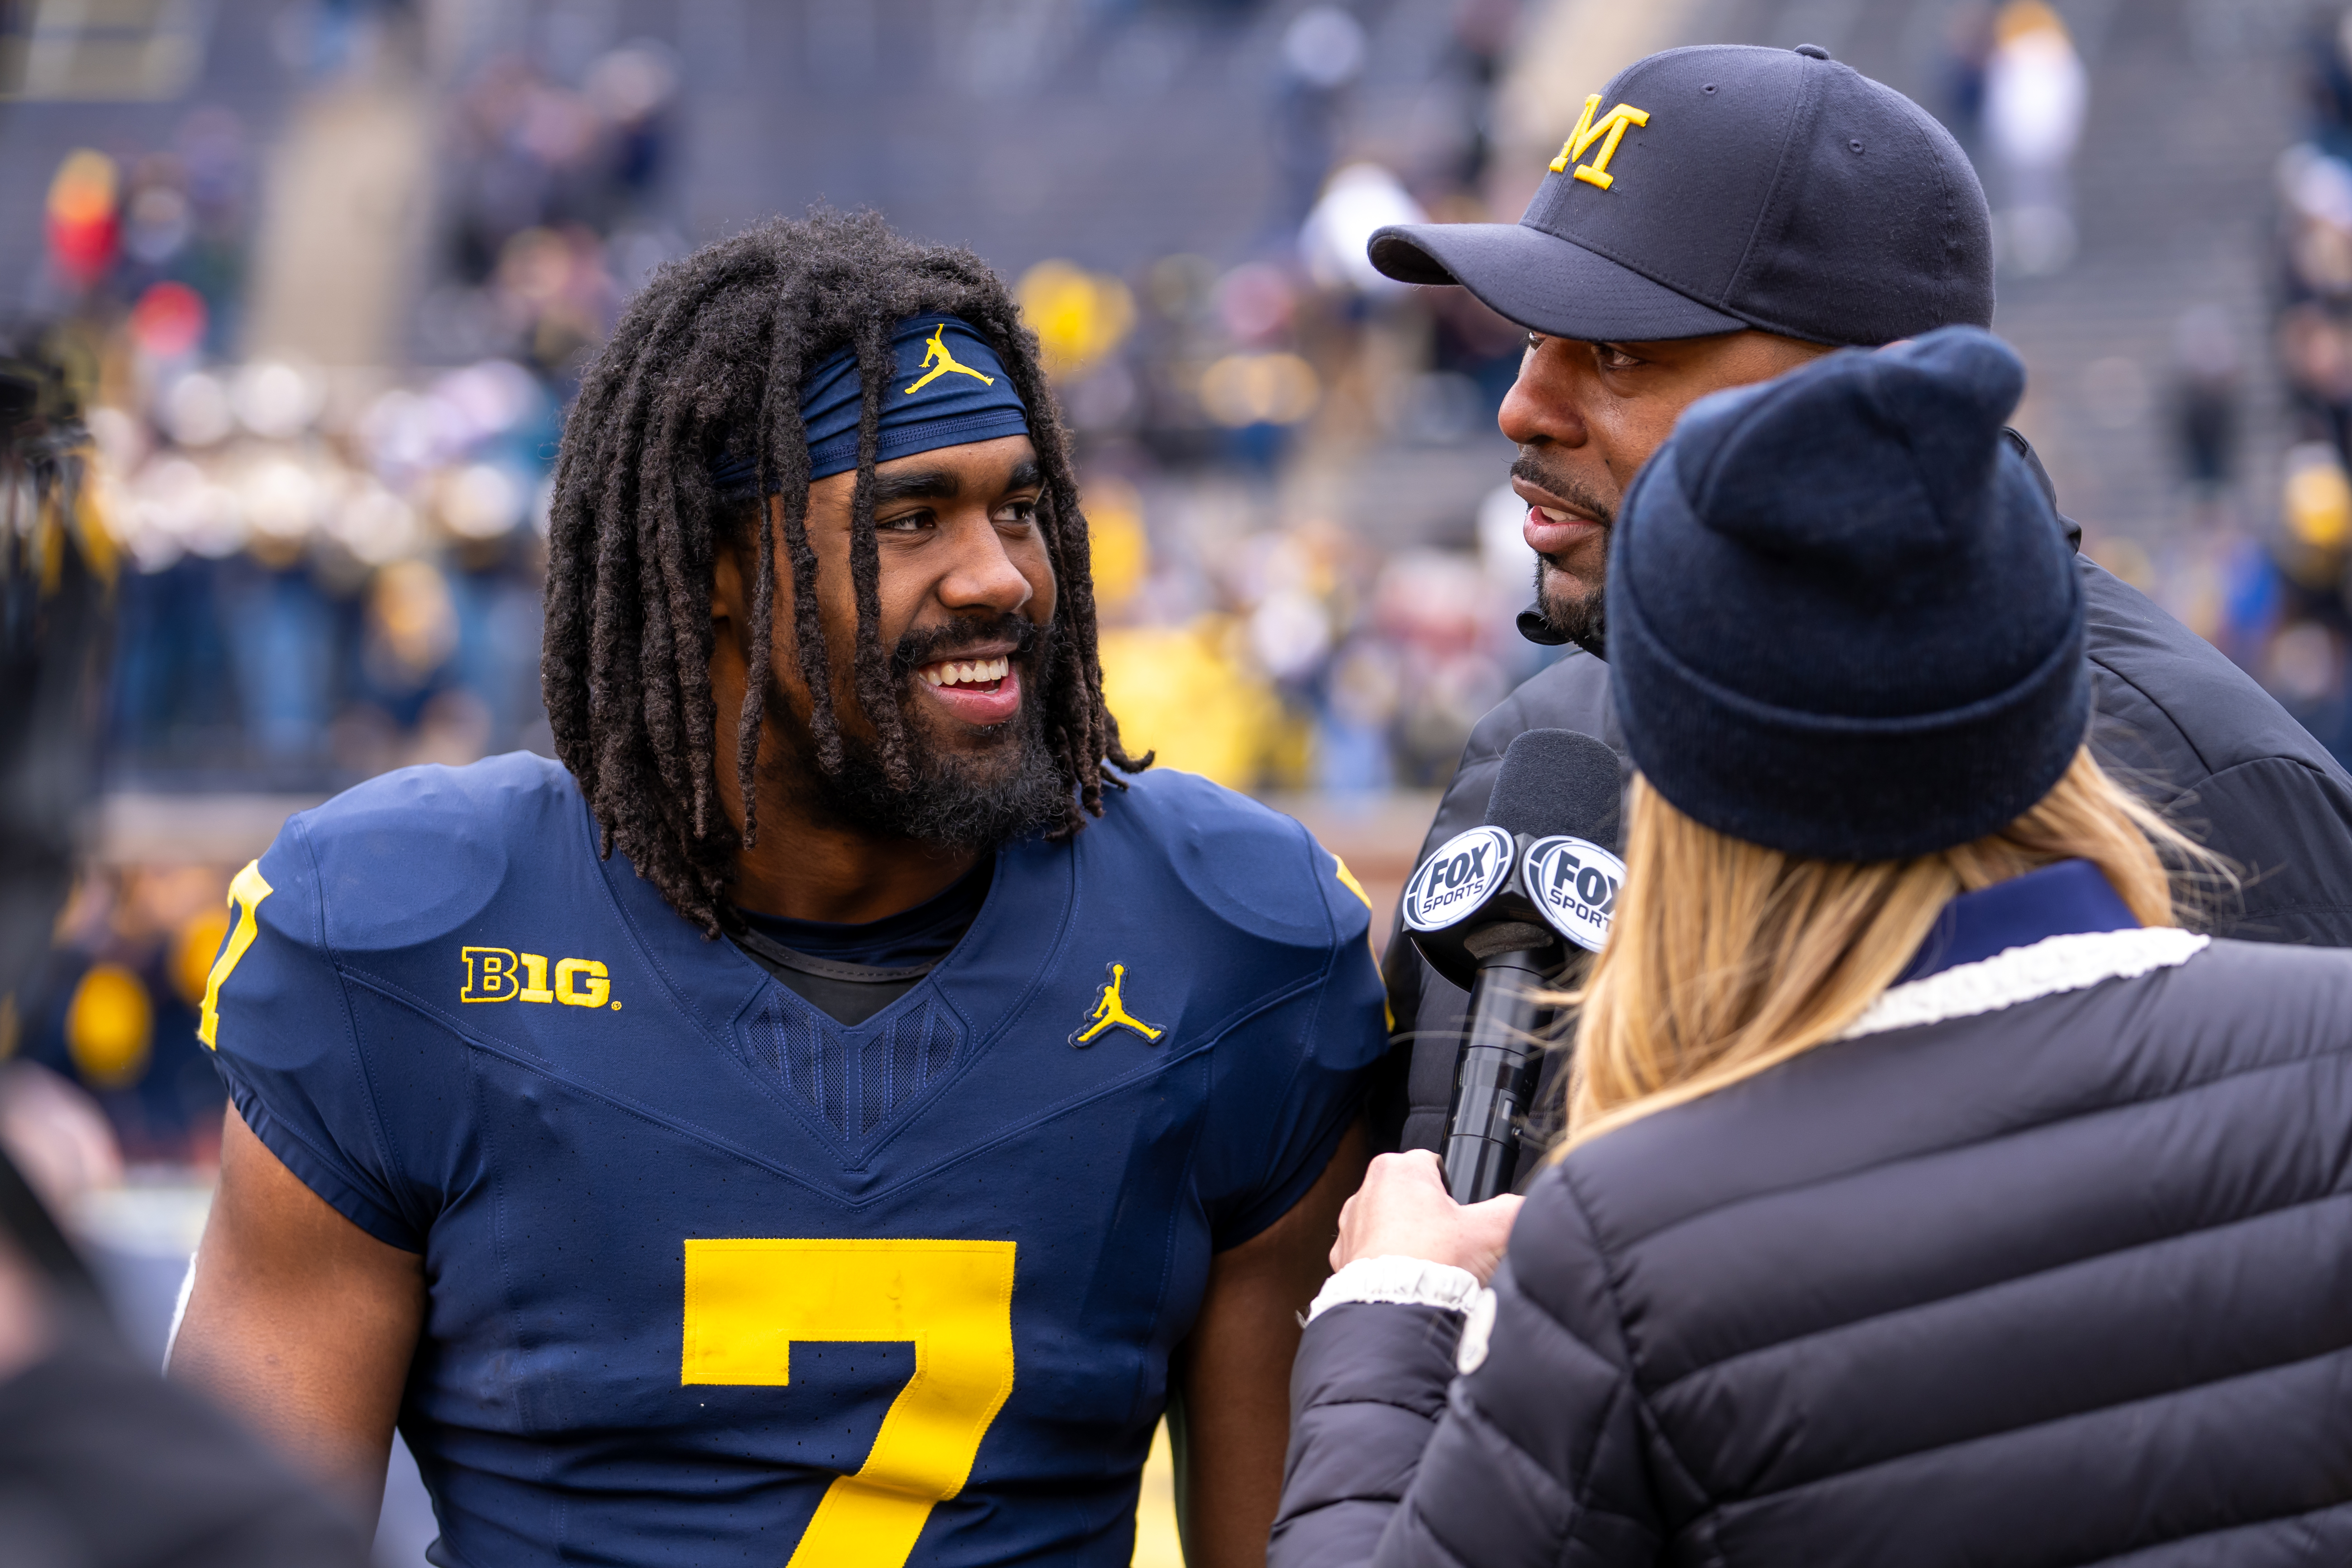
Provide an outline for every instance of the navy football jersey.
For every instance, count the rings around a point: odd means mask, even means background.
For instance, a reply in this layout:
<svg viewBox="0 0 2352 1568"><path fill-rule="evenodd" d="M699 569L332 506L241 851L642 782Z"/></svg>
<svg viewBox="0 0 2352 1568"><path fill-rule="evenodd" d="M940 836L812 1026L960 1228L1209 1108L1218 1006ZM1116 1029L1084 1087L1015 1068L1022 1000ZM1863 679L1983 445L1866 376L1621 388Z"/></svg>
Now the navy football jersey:
<svg viewBox="0 0 2352 1568"><path fill-rule="evenodd" d="M1340 866L1297 824L1191 774L1148 772L1070 843L1033 838L1003 850L971 929L920 984L856 1028L813 1008L730 942L706 941L618 856L600 862L595 825L562 768L520 754L386 775L295 819L232 887L235 920L215 967L202 1026L245 1121L299 1179L356 1225L425 1260L429 1311L401 1414L454 1563L1127 1564L1139 1471L1167 1392L1169 1354L1192 1326L1213 1254L1254 1236L1291 1207L1327 1164L1386 1038L1365 904Z"/></svg>

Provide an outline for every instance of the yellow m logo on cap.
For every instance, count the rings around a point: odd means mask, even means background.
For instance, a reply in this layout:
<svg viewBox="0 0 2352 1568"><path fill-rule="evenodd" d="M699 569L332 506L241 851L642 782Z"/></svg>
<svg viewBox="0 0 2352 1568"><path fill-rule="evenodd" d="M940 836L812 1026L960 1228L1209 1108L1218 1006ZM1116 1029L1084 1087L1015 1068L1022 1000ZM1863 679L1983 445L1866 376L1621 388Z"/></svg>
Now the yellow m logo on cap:
<svg viewBox="0 0 2352 1568"><path fill-rule="evenodd" d="M1606 169L1628 126L1646 126L1649 114L1622 102L1595 120L1602 99L1595 93L1587 97L1577 126L1549 167L1554 173L1567 172L1570 164L1581 157L1593 142L1606 136L1599 155L1589 163L1575 167L1574 177L1606 190L1614 181Z"/></svg>

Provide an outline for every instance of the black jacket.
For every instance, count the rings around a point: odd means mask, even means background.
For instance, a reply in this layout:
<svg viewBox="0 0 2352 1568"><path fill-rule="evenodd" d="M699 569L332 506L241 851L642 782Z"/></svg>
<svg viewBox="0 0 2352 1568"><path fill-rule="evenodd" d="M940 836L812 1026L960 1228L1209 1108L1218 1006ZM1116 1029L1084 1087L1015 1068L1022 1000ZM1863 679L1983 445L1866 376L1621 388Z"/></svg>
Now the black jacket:
<svg viewBox="0 0 2352 1568"><path fill-rule="evenodd" d="M1483 1363L1454 1378L1460 1316L1429 1307L1361 1303L1328 1309L1307 1328L1295 1369L1293 1438L1271 1564L1604 1568L1647 1563L1880 1568L2342 1564L2352 1562L2352 954L2224 942L2184 958L2186 933L2130 931L2116 938L2174 944L2170 964L2009 1000L1980 988L1961 1012L1829 1044L1718 1093L1654 1115L1582 1146L1538 1177L1513 1232Z"/></svg>
<svg viewBox="0 0 2352 1568"><path fill-rule="evenodd" d="M2352 779L2315 740L2237 667L2132 587L2078 555L2088 613L2087 652L2093 668L2095 714L2090 742L2095 756L2199 840L2232 861L2246 880L2242 898L2214 913L2213 931L2242 940L2352 947ZM1624 752L1611 704L1606 665L1579 650L1525 682L1476 726L1419 855L1423 858L1444 840L1481 821L1503 752L1517 734L1533 728L1565 728L1597 737ZM1397 1147L1437 1149L1443 1135L1466 995L1430 970L1399 928L1387 949L1385 969L1400 1043L1412 1042L1402 1101L1387 1107L1385 1134Z"/></svg>

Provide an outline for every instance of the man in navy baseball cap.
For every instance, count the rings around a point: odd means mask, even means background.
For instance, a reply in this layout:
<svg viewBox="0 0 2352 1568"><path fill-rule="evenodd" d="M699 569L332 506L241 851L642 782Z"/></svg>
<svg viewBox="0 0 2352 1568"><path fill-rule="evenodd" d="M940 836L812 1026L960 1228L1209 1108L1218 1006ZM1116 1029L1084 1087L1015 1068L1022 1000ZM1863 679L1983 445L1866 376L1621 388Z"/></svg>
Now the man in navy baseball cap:
<svg viewBox="0 0 2352 1568"><path fill-rule="evenodd" d="M1876 347L1948 325L1991 325L1994 278L1988 208L1971 164L1946 130L1915 103L1808 45L1790 50L1714 45L1666 51L1636 62L1591 96L1519 223L1390 226L1370 239L1374 266L1403 282L1461 286L1529 334L1519 374L1500 409L1499 426L1518 446L1511 483L1528 508L1525 536L1538 555L1536 605L1518 617L1523 636L1578 649L1521 686L1475 730L1422 853L1480 820L1504 748L1528 728L1572 728L1624 750L1608 693L1602 590L1612 524L1625 489L1689 405L1713 391L1768 380L1827 352ZM2239 938L2352 945L2352 778L2252 680L2140 594L2078 554L2087 614L2095 752L2237 867L2244 887L2215 912L2218 931ZM1405 1147L1437 1148L1448 1103L1465 997L1422 963L1411 942L1391 942L1386 964L1398 1031L1415 1044L1405 1093L1384 1130ZM2049 481L2022 438L2010 436L2045 490Z"/></svg>
<svg viewBox="0 0 2352 1568"><path fill-rule="evenodd" d="M1373 235L1370 258L1385 274L1411 283L1460 285L1530 333L1530 351L1500 421L1522 451L1512 477L1530 509L1528 538L1544 562L1538 608L1552 640L1575 640L1598 654L1606 530L1623 489L1687 404L1715 389L1768 379L1834 346L1875 346L1950 324L1991 325L1993 286L1989 211L1970 164L1950 134L1917 104L1808 46L1796 50L1712 46L1666 51L1636 63L1591 97L1519 224L1394 225Z"/></svg>

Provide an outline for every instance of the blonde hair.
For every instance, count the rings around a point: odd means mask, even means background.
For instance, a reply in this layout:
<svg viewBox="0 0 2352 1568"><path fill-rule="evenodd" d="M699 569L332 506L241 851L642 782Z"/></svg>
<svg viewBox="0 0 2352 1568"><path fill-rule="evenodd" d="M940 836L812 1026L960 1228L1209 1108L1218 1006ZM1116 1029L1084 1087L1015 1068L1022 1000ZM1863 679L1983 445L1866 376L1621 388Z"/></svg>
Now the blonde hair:
<svg viewBox="0 0 2352 1568"><path fill-rule="evenodd" d="M1949 899L2067 858L2095 864L2142 925L2172 924L2186 912L2174 878L2231 880L2224 866L2110 779L2084 748L2050 794L2006 827L1968 844L1905 860L1855 863L1801 858L1728 837L1685 816L1637 774L1628 801L1627 875L1607 943L1580 994L1565 1150L1650 1113L1723 1089L1839 1036L1904 970Z"/></svg>

